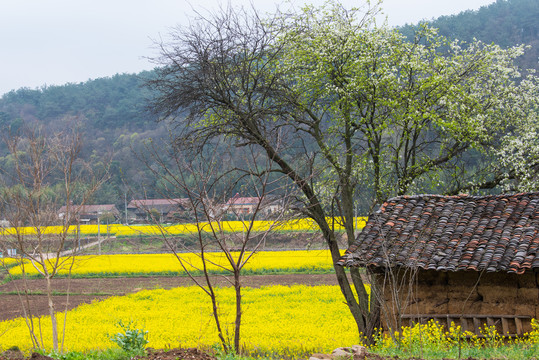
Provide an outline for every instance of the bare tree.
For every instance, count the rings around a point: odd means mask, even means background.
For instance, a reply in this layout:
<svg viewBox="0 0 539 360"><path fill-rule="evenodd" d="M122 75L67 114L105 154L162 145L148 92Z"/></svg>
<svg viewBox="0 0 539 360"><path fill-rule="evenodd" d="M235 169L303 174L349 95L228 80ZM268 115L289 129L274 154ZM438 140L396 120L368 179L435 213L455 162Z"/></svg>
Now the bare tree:
<svg viewBox="0 0 539 360"><path fill-rule="evenodd" d="M80 207L87 203L92 195L107 178L106 172L97 174L79 158L81 147L81 139L78 133L61 133L48 136L39 129L28 130L20 135L12 135L5 139L9 153L11 168L2 169L2 186L0 196L0 212L5 216L10 228L3 231L2 236L3 246L17 250L25 282L28 267L34 268L45 281L49 312L52 324L52 340L54 349L59 350L59 334L53 292L52 280L61 270L70 271L75 259L77 243L70 226L76 223ZM38 340L28 300L28 286L21 290L27 297L22 303L34 346L43 347L43 341ZM65 206L65 214L59 218L58 211L61 206ZM56 227L53 231L49 230L52 225ZM65 335L65 317L63 331Z"/></svg>
<svg viewBox="0 0 539 360"><path fill-rule="evenodd" d="M220 341L225 352L241 352L240 344L242 317L242 273L244 268L257 252L265 247L267 238L284 219L287 202L290 198L287 189L282 188L281 174L273 172L273 162L250 147L248 152L242 152L243 156L237 156L228 144L217 141L207 145L204 152L194 154L173 145L168 153L164 151L162 143L157 147L152 142L148 146L144 161L153 172L163 180L161 192L162 197L179 200L182 207L188 207L196 227L188 240L171 235L157 217L153 217L151 211L147 213L159 227L164 241L193 282L205 292L211 300L214 319ZM215 279L212 274L216 269L235 290L235 313L233 331L228 331L219 313L219 299L215 290ZM238 207L238 197L232 197L232 201L226 201L237 192L249 195L251 200L249 208ZM217 262L211 253L221 253L226 259L225 264ZM200 261L195 264L184 253L195 253ZM256 220L265 219L265 228L257 228ZM230 223L241 223L241 229L230 229ZM188 246L185 242L194 242L196 247ZM227 338L228 333L233 333L233 339Z"/></svg>

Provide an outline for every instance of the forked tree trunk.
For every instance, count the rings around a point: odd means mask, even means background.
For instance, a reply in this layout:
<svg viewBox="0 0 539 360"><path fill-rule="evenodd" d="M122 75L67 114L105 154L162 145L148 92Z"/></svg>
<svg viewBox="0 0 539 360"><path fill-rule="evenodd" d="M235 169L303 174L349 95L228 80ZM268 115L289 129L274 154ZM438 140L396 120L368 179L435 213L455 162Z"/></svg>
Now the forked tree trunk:
<svg viewBox="0 0 539 360"><path fill-rule="evenodd" d="M358 295L357 299L361 314L365 323L364 328L361 332L363 333L369 342L373 340L372 338L374 334L375 329L378 325L379 321L379 299L376 295L375 282L371 280L370 287L370 296L365 289L365 283L358 268L353 267L349 269L353 285ZM347 238L347 245L351 246L355 241L354 214L354 191L350 183L346 182L342 185L343 188L341 197L342 201L342 211L345 222L344 222Z"/></svg>
<svg viewBox="0 0 539 360"><path fill-rule="evenodd" d="M325 239L330 251L334 268L339 286L358 328L358 332L366 337L371 341L373 333L368 330L367 323L372 322L369 317L377 315L369 313L369 299L359 272L353 274L353 281L358 297L356 300L344 268L338 262L341 256L334 232L330 227L326 219L325 212L313 189L307 180L293 170L286 160L282 158L268 142L257 133L253 133L259 143L265 150L269 158L278 165L282 170L298 187L309 200L309 212L311 217L319 226Z"/></svg>

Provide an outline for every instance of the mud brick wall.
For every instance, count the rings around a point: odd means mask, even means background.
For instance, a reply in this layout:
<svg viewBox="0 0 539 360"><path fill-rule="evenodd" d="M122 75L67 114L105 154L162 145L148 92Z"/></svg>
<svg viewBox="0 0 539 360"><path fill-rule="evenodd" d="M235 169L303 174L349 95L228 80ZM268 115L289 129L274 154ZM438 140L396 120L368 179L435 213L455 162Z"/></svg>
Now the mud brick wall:
<svg viewBox="0 0 539 360"><path fill-rule="evenodd" d="M387 330L389 324L395 324L394 319L401 314L406 315L422 314L443 315L447 314L482 315L523 315L539 319L539 273L528 271L521 275L496 272L491 273L470 271L448 272L429 270L420 270L414 273L406 272L393 272L393 277L386 274L378 274L376 278L383 302L381 317L383 328ZM531 331L529 324L525 324L525 331ZM398 296L393 290L396 285L398 289ZM404 321L403 325L408 325L408 321ZM396 301L395 296L399 297L399 302Z"/></svg>

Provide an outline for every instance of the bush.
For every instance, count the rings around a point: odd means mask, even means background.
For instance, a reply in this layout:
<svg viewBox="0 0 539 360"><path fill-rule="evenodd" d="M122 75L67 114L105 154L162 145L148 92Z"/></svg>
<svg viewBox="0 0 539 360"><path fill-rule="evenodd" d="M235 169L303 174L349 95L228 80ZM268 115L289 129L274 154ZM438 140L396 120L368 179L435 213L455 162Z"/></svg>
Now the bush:
<svg viewBox="0 0 539 360"><path fill-rule="evenodd" d="M133 323L131 320L128 324L124 324L121 320L116 324L124 331L109 337L111 341L115 343L128 354L139 355L145 355L145 347L149 340L146 339L148 332L141 329L137 329L133 327Z"/></svg>

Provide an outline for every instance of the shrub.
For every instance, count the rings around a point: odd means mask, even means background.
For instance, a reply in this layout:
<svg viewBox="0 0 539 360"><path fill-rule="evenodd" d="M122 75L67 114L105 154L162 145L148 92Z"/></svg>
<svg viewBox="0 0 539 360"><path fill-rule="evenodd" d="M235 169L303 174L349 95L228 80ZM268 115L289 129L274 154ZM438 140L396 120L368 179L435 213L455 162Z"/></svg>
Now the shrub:
<svg viewBox="0 0 539 360"><path fill-rule="evenodd" d="M147 337L148 332L141 329L137 329L133 327L133 323L131 320L128 324L124 324L121 320L116 324L124 331L109 337L111 341L115 343L128 354L139 355L145 355L145 347L148 342Z"/></svg>

